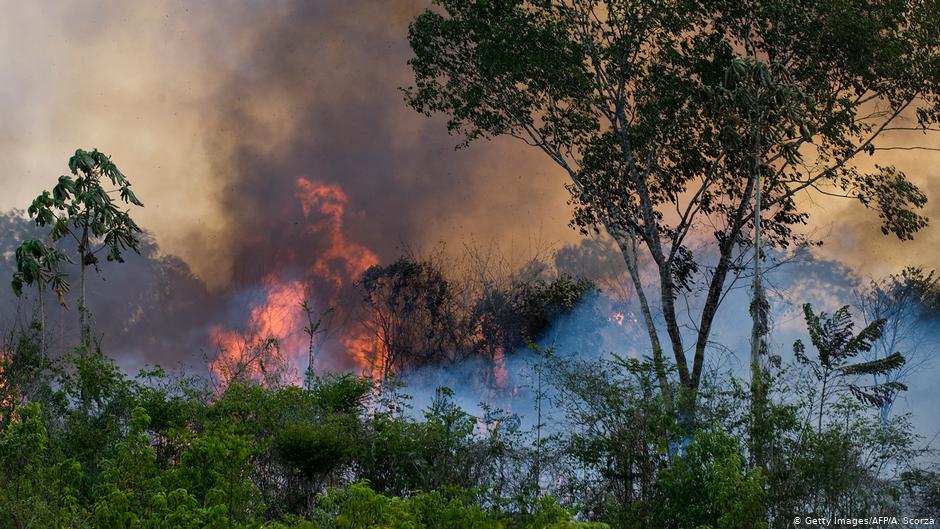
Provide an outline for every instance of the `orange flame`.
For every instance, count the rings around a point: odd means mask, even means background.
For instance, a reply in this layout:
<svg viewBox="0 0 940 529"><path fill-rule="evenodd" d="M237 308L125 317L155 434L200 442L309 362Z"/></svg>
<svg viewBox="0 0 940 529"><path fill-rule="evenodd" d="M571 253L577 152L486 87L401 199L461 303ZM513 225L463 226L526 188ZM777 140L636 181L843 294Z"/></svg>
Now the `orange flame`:
<svg viewBox="0 0 940 529"><path fill-rule="evenodd" d="M306 281L288 281L269 275L263 282L265 292L264 301L252 308L246 331L227 330L218 325L209 331L213 342L219 346L218 356L210 364L210 369L219 377L230 375L233 365L238 367L242 376L259 381L264 379L264 366L257 362L253 365L246 365L265 356L259 346L268 339L274 338L291 374L289 381L297 383L307 360L308 340L304 330L307 322L300 306L307 298ZM303 230L320 238L323 249L316 257L306 273L309 281L328 285L326 299L312 300L324 307L335 305L338 290L355 282L369 267L379 264L379 259L369 248L348 239L344 227L348 197L339 185L298 178L296 182L298 198L307 224ZM344 347L355 363L365 370L371 370L376 349L374 340L360 330L352 332L341 340Z"/></svg>
<svg viewBox="0 0 940 529"><path fill-rule="evenodd" d="M317 257L308 273L313 277L330 280L337 288L355 280L370 267L379 264L377 256L367 247L348 240L344 231L345 210L348 198L339 185L315 182L300 177L296 182L299 189L297 195L301 202L305 217L309 219L312 212L316 212L323 220L307 225L306 230L311 233L320 234L326 238L327 246L324 252Z"/></svg>
<svg viewBox="0 0 940 529"><path fill-rule="evenodd" d="M623 326L626 317L624 313L620 311L613 311L608 318L608 321L612 322L619 326Z"/></svg>
<svg viewBox="0 0 940 529"><path fill-rule="evenodd" d="M271 338L278 339L278 349L287 352L288 378L293 382L297 382L301 367L302 356L298 354L304 350L304 322L300 310L300 306L304 299L304 287L299 281L283 283L271 276L264 279L266 295L263 304L252 307L249 325L246 331L225 330L220 326L213 327L210 331L212 342L218 346L219 354L210 364L210 369L217 375L231 376L234 370L239 371L240 375L251 380L261 380L264 376L263 358L256 356L263 353L263 342Z"/></svg>

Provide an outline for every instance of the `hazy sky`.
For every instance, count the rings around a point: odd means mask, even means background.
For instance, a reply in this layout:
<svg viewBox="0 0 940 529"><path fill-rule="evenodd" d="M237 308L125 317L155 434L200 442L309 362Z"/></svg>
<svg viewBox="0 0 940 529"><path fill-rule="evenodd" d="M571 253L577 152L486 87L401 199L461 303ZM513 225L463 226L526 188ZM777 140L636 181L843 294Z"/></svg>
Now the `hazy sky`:
<svg viewBox="0 0 940 529"><path fill-rule="evenodd" d="M0 177L0 209L23 207L43 188L51 186L75 147L97 147L110 154L131 180L147 207L137 214L141 225L154 233L164 251L181 256L212 287L224 286L246 252L257 254L270 225L295 221L297 210L288 206L294 182L300 176L339 183L351 197L353 236L388 258L403 243L419 245L457 237L526 245L533 236L570 242L575 236L568 228L562 176L536 154L505 140L454 153L454 139L447 136L441 120L429 120L404 107L398 87L408 84L406 25L424 6L419 2L340 1L320 2L80 2L2 2L5 14L0 24L0 77L0 155L5 161ZM516 222L502 222L509 213Z"/></svg>
<svg viewBox="0 0 940 529"><path fill-rule="evenodd" d="M61 173L69 153L78 147L97 147L108 152L131 179L147 207L137 215L165 252L181 256L212 288L226 284L245 253L258 253L256 235L272 224L292 221L297 210L285 207L293 180L301 176L339 183L349 195L356 216L351 225L352 235L387 259L401 243L416 245L473 238L524 247L534 241L569 242L577 239L569 228L563 175L537 153L511 141L485 142L456 153L440 119L425 119L406 108L397 87L409 84L407 25L426 3L406 0L188 2L168 0L128 2L88 1L1 2L5 14L0 24L0 153L4 162L0 177L0 209L22 207ZM875 216L854 204L825 200L812 226L828 241L824 255L843 259L863 273L883 273L908 263L929 264L936 260L940 227L930 226L915 242L902 244L880 235ZM940 156L900 151L892 158L934 197Z"/></svg>

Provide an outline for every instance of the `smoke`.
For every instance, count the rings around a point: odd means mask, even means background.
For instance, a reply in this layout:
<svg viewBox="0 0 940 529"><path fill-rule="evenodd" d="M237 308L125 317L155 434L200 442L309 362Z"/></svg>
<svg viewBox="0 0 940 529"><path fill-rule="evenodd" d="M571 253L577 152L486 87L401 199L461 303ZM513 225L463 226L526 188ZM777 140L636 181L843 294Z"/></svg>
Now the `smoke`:
<svg viewBox="0 0 940 529"><path fill-rule="evenodd" d="M574 310L557 318L534 349L527 347L507 353L500 365L476 359L442 367L428 367L404 374L405 393L414 412L421 412L432 403L439 386L453 389L453 401L476 417L484 417L489 410L502 410L518 415L523 429L532 431L541 420L547 432L556 427L565 428L564 411L550 366L555 360L587 362L625 358L641 359L652 355L648 337L638 317L639 309L634 298L624 298L616 282L611 281L612 288L603 288L597 295L589 296ZM803 248L767 276L771 280L767 286L774 310L769 354L779 356L783 366L794 363L793 344L797 339L809 342L801 305L811 303L816 311L833 312L844 305L853 306L853 315L861 326L861 315L856 307L856 293L864 287L868 280L840 261L824 259ZM747 382L750 376L749 351L750 321L745 315L750 302L750 290L744 287L731 290L720 307L706 355L706 380L719 385L725 385L729 374ZM940 417L935 413L936 399L932 389L940 367L940 351L935 348L940 332L940 316L934 315L917 322L918 329L933 339L919 344L924 350L901 352L918 354L923 363L904 378L909 390L899 395L892 411L893 416L910 414L915 434L928 443L940 432ZM563 247L555 255L557 270L575 269L598 272L601 279L617 274L620 266L604 265L615 262L616 251L609 241L597 239ZM502 378L490 376L494 369L502 370Z"/></svg>
<svg viewBox="0 0 940 529"><path fill-rule="evenodd" d="M169 364L211 354L215 347L207 338L146 349L145 342L210 334L209 329L253 333L252 312L263 305L272 281L308 281L314 262L326 273L337 263L361 263L368 252L384 262L395 258L403 244L429 249L440 241L485 240L510 250L528 243L534 226L549 240L570 241L562 176L538 155L501 140L456 153L441 120L429 120L406 108L397 87L409 84L407 23L428 4L424 2L232 2L220 6L170 0L136 3L102 0L41 6L31 3L6 4L0 44L18 52L0 56L0 113L0 151L7 169L0 174L0 209L24 208L41 190L51 188L73 149L97 147L107 152L130 179L146 207L132 213L152 237L143 260L106 268L103 273L176 295L174 315L150 315L141 301L133 309L149 337L131 338L117 354ZM311 230L310 210L297 195L300 178L342 195L344 246ZM110 341L123 331L127 314L107 314L104 299L119 295L114 281L92 286L92 303ZM314 301L317 311L325 310L336 296L321 280ZM532 221L507 225L496 212L509 212ZM334 270L348 284L355 270Z"/></svg>
<svg viewBox="0 0 940 529"><path fill-rule="evenodd" d="M232 2L219 6L170 0L132 4L104 0L40 6L19 2L6 6L0 45L20 51L0 58L4 79L0 102L6 120L0 125L0 151L8 168L0 177L4 192L0 208L24 207L41 189L51 187L74 148L96 146L109 153L130 178L148 207L138 213L141 225L153 232L165 252L180 256L212 290L257 283L285 252L302 257L303 249L290 248L291 225L301 220L293 201L294 181L302 176L341 185L351 201L350 235L387 259L403 241L425 245L471 235L508 244L527 240L531 227L544 223L552 238L574 239L565 226L567 211L561 175L538 156L503 141L457 153L440 120L429 120L407 109L397 88L409 83L407 23L426 6L424 2ZM534 222L509 228L490 212L512 208ZM487 192L499 186L498 197Z"/></svg>
<svg viewBox="0 0 940 529"><path fill-rule="evenodd" d="M103 263L99 272L89 270L88 303L91 310L95 336L107 351L112 351L122 366L132 369L147 363L161 363L167 366L181 365L190 369L205 370L204 358L209 354L206 330L214 315L222 314L223 299L212 294L179 258L163 254L151 236L145 235L140 244L140 256L129 251L123 264ZM11 325L28 325L38 302L34 287L26 287L22 298L15 297L8 284L15 267L13 251L18 244L28 238L43 238L43 232L21 212L0 213L0 279L0 316L4 332L11 332ZM78 314L76 306L77 265L65 265L65 270L73 286L72 292L66 296L67 306L61 306L47 296L46 309L50 351L58 353L76 346L78 334ZM74 243L66 238L60 246L69 255L77 255Z"/></svg>
<svg viewBox="0 0 940 529"><path fill-rule="evenodd" d="M90 304L107 350L127 365L149 363L202 365L220 343L235 351L247 337L279 333L296 369L303 368L305 315L289 308L308 298L318 314L341 302L358 273L371 264L393 260L405 243L426 251L441 241L483 240L525 260L534 241L562 246L555 268L593 277L617 299L630 299L620 257L603 238L580 246L575 231L569 230L564 175L539 153L507 139L484 142L457 152L441 118L428 119L407 109L397 88L409 84L407 25L429 3L420 0L319 2L284 0L217 4L167 0L128 3L114 0L70 1L54 3L2 1L0 46L13 52L0 55L0 152L5 164L0 176L0 210L24 208L41 190L51 188L73 149L97 147L111 154L147 207L133 213L150 235L140 256L129 256L127 264L102 266L102 281L92 281ZM794 299L781 305L776 346L785 351L789 335L802 327L797 304L810 300L829 310L843 303L859 276L879 276L909 264L935 264L940 230L932 226L905 244L880 235L877 215L845 200L818 199L812 228L826 243L811 264L795 265L775 280ZM740 322L746 313L746 290L728 296L717 319L714 340L738 351L747 339ZM936 197L937 155L896 151L885 153L878 163L896 162L932 197ZM623 325L610 325L611 338L602 350L641 354L647 345L629 304L603 307L624 315ZM368 340L353 334L347 343L332 343L322 358L324 368L360 369ZM15 243L36 230L19 215L4 215L1 250L7 278ZM75 332L73 310L53 315L63 345ZM506 355L507 386L516 368L522 372L525 355ZM8 289L1 289L0 305L12 318L17 305ZM921 135L897 133L892 142L925 145ZM926 214L940 219L933 201ZM455 368L459 382L472 376Z"/></svg>

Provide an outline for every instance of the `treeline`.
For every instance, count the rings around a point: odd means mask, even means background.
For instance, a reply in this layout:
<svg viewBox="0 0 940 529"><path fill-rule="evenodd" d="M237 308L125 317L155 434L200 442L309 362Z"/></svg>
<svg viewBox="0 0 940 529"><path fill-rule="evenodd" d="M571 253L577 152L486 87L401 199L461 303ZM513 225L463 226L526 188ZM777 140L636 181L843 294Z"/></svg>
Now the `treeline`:
<svg viewBox="0 0 940 529"><path fill-rule="evenodd" d="M390 265L370 267L357 284L363 299L365 326L382 346L385 363L381 372L397 373L422 367L445 365L474 358L492 361L498 356L510 354L544 338L553 323L599 293L592 280L565 274L549 274L547 265L534 258L522 271L500 271L502 267L481 256L481 251L468 251L469 270L459 275L440 258L402 257ZM605 320L605 315L595 312L582 319L580 350L590 348L592 335Z"/></svg>
<svg viewBox="0 0 940 529"><path fill-rule="evenodd" d="M339 302L324 309L307 302L286 309L306 316L305 325L307 357L299 371L316 366L326 351L364 355L365 369L380 379L424 369L438 369L475 362L494 368L477 372L483 386L497 386L493 371L502 366L505 359L535 343L563 341L568 351L600 351L603 328L609 326L610 311L623 303L605 295L593 280L557 270L538 255L516 270L497 254L470 248L463 257L447 257L442 250L423 256L407 254L388 264L371 266L348 288ZM307 373L289 372L281 337L248 331L234 348L223 348L213 362L223 385L251 380L275 383L302 379ZM343 343L352 336L361 343ZM560 333L558 323L566 324Z"/></svg>

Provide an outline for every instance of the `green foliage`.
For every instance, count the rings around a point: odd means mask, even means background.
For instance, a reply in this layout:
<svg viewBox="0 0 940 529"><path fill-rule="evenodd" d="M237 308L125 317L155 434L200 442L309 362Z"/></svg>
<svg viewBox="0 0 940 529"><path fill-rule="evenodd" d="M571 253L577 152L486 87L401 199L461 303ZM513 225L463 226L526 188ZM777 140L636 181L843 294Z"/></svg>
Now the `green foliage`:
<svg viewBox="0 0 940 529"><path fill-rule="evenodd" d="M108 250L107 260L123 261L122 254L127 248L137 251L139 243L139 228L126 211L120 209L119 204L104 186L109 182L117 193L121 202L138 206L144 206L130 189L131 184L106 154L96 150L90 152L79 149L69 160L68 165L72 175L60 176L58 182L51 192L45 191L33 201L26 212L41 226L51 226L51 237L55 241L69 235L75 236L81 246L79 250L83 265L92 265L98 261L94 256L97 249L89 246L99 240Z"/></svg>
<svg viewBox="0 0 940 529"><path fill-rule="evenodd" d="M569 513L547 497L540 502L537 511L527 516L516 518L507 517L497 511L484 509L457 499L448 499L439 492L420 493L407 498L390 498L374 492L366 483L356 483L341 491L333 491L323 498L318 514L324 521L320 527L342 529L547 529L608 529L605 524L575 522Z"/></svg>
<svg viewBox="0 0 940 529"><path fill-rule="evenodd" d="M81 467L72 459L57 461L50 455L48 431L40 416L40 406L34 403L19 408L15 417L0 434L0 473L3 485L0 489L0 518L14 528L65 526L64 521L70 519L78 510L78 485L82 477Z"/></svg>
<svg viewBox="0 0 940 529"><path fill-rule="evenodd" d="M348 462L354 453L355 447L349 441L356 436L350 432L352 425L335 420L328 424L298 423L286 426L276 436L275 447L283 463L296 473L308 477L325 475Z"/></svg>
<svg viewBox="0 0 940 529"><path fill-rule="evenodd" d="M41 290L48 287L56 294L61 305L66 306L64 297L70 287L60 267L61 263L69 261L68 257L59 250L45 244L41 241L32 239L23 242L15 251L16 270L12 279L12 288L17 296L22 295L23 285L35 285Z"/></svg>
<svg viewBox="0 0 940 529"><path fill-rule="evenodd" d="M560 392L558 397L565 413L567 431L561 449L566 456L573 459L576 471L565 477L570 481L571 495L580 490L592 492L580 494L583 510L595 517L615 519L621 527L644 527L653 522L647 517L655 497L656 471L668 461L671 440L682 434L677 426L675 417L661 397L654 395L655 371L652 361L616 358L612 361L566 361L549 357L549 377Z"/></svg>
<svg viewBox="0 0 940 529"><path fill-rule="evenodd" d="M898 393L907 388L900 381L890 381L863 386L852 382L854 377L861 375L881 375L898 369L904 365L906 359L897 351L884 358L864 362L848 363L861 353L869 351L875 342L882 336L885 320L879 319L866 326L856 334L848 305L840 308L831 317L825 313L815 313L809 304L804 304L803 310L812 343L817 350L817 357L812 359L805 354L806 348L800 339L793 344L795 358L803 365L809 367L821 385L819 392L819 426L820 430L824 408L830 396L846 389L859 400L875 407L882 407Z"/></svg>
<svg viewBox="0 0 940 529"><path fill-rule="evenodd" d="M441 388L422 415L376 410L372 383L346 375L314 379L308 388L234 384L217 394L188 379L174 379L160 369L143 370L137 379L128 379L103 354L76 354L52 370L55 377L47 389L12 407L0 433L0 515L11 527L164 528L382 528L605 529L609 527L743 528L778 527L778 522L804 512L833 513L897 506L903 497L918 509L928 509L936 497L928 471L904 465L917 459L909 424L898 418L887 423L851 398L831 405L832 426L820 432L803 428L796 417L807 411L794 406L770 406L767 473L749 467L739 447L745 431L739 423L749 392L706 392L702 418L716 421L714 427L703 427L679 454L669 442L683 432L666 403L652 396L657 377L651 360L563 361L549 355L543 361L547 379L565 405L566 429L546 436L536 445L509 415L492 410L477 418L457 406L452 390ZM903 479L883 479L872 467L903 470ZM857 488L859 483L883 483L885 488ZM717 434L719 427L740 435Z"/></svg>
<svg viewBox="0 0 940 529"><path fill-rule="evenodd" d="M61 175L52 191L44 191L28 206L27 213L40 226L49 226L50 238L55 242L67 237L76 243L80 270L80 286L78 306L80 319L81 345L87 349L91 348L91 335L85 291L86 268L93 265L97 271L99 251L107 249L107 261L123 262L123 255L128 249L138 253L141 230L127 211L121 209L121 203L143 207L142 203L130 189L131 184L107 156L96 149L90 152L79 149L67 162L72 175ZM64 256L58 252L39 243L26 248L21 259L17 257L19 275L15 275L13 281L14 289L18 291L24 282L37 281L41 288L47 280L58 294L61 304L68 285L58 267ZM118 193L118 199L113 198L112 193Z"/></svg>
<svg viewBox="0 0 940 529"><path fill-rule="evenodd" d="M673 461L672 466L663 472L659 480L655 516L656 526L681 529L715 528L738 529L767 527L765 519L765 500L764 479L759 470L747 469L744 459L735 440L721 433L705 432L698 434L682 456Z"/></svg>

